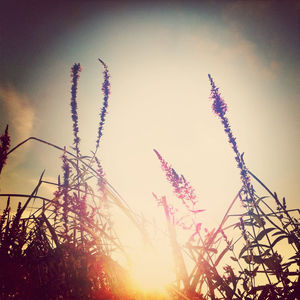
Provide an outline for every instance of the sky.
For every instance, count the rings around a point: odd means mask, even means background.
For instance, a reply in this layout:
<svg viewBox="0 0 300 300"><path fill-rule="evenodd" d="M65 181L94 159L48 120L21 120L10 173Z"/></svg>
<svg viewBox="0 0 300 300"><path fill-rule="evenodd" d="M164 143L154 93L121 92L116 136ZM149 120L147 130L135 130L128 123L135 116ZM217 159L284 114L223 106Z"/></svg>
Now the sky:
<svg viewBox="0 0 300 300"><path fill-rule="evenodd" d="M200 207L206 210L201 216L206 227L216 227L241 185L238 170L235 165L234 155L219 120L212 112L208 74L212 75L228 106L228 116L240 150L245 153L246 164L270 189L285 197L290 208L300 207L297 192L300 176L300 66L299 61L300 39L300 6L298 1L152 1L139 3L119 1L1 1L0 20L0 129L3 133L8 122L13 146L30 136L35 136L60 146L72 146L72 125L70 113L70 68L77 61L82 67L78 91L79 123L82 153L90 154L95 147L102 98L101 87L103 76L98 57L105 61L111 74L111 92L107 117L99 155L108 180L135 211L154 221L163 215L151 194L166 195L168 199L174 198L171 187L166 180L153 149L157 149L179 174L183 174L195 189ZM0 179L1 192L30 193L44 168L47 179L55 181L60 170L60 153L34 142L30 142L10 156Z"/></svg>

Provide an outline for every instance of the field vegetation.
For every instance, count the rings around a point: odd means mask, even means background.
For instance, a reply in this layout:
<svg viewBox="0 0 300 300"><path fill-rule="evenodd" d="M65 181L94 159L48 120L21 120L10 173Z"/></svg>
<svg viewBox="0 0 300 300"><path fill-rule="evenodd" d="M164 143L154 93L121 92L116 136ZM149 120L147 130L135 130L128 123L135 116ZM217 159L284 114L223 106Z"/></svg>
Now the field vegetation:
<svg viewBox="0 0 300 300"><path fill-rule="evenodd" d="M94 151L89 155L81 154L77 107L77 90L81 69L80 63L74 64L71 69L71 116L73 123L73 146L69 149L32 136L12 148L8 125L0 139L0 173L13 152L22 151L22 146L27 143L42 143L57 150L61 158L61 171L56 182L45 181L43 172L36 182L36 186L30 195L20 194L0 194L2 209L0 219L0 299L18 299L22 300L43 299L181 299L296 299L300 294L300 244L299 209L290 209L285 198L281 199L247 168L244 156L240 151L227 116L227 106L212 77L208 75L211 87L210 96L213 111L220 120L240 173L241 185L224 216L215 228L207 229L201 221L202 208L189 181L182 175L178 174L158 151L154 150L162 169L174 192L174 199L182 206L180 211L164 196L153 195L159 209L163 210L165 216L167 236L172 251L174 280L166 284L164 292L153 290L143 290L135 284L130 267L133 258L129 256L113 225L110 210L112 206L121 211L140 233L142 242L151 250L152 242L141 221L107 180L98 155L100 150L110 95L110 78L107 65L100 59L104 77L102 86L103 102L99 115L99 123ZM55 186L55 193L43 197L39 191L43 185ZM236 202L242 203L241 212L233 214L231 210ZM178 232L185 232L186 239L184 243L178 242ZM12 201L18 201L17 209L12 211ZM257 190L264 191L260 195Z"/></svg>

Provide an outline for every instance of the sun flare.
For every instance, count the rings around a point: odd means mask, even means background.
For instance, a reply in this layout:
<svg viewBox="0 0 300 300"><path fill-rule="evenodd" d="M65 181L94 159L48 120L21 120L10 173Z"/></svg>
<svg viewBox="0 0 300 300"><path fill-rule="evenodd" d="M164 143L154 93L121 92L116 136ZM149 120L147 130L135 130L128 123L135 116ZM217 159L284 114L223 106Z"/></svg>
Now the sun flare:
<svg viewBox="0 0 300 300"><path fill-rule="evenodd" d="M145 292L150 292L154 291L162 293L165 291L166 286L170 284L173 281L172 268L170 264L169 258L161 255L152 249L145 248L136 252L132 266L131 274L133 279L134 284L140 289Z"/></svg>

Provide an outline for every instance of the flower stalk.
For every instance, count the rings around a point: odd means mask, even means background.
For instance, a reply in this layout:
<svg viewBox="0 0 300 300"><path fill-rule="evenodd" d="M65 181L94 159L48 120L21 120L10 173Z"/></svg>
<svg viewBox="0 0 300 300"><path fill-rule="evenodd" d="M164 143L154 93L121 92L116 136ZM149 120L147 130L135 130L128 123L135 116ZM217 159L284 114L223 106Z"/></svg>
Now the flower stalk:
<svg viewBox="0 0 300 300"><path fill-rule="evenodd" d="M10 145L10 137L8 133L8 125L7 125L4 133L0 138L0 175L3 168L6 163L8 152Z"/></svg>
<svg viewBox="0 0 300 300"><path fill-rule="evenodd" d="M73 143L74 143L77 156L78 157L80 152L79 147L80 138L79 138L78 134L79 130L78 123L77 100L77 90L79 77L79 73L82 71L81 67L79 63L75 63L71 69L71 77L72 79L71 84L72 82L71 91L71 115L73 123L73 132L74 138Z"/></svg>

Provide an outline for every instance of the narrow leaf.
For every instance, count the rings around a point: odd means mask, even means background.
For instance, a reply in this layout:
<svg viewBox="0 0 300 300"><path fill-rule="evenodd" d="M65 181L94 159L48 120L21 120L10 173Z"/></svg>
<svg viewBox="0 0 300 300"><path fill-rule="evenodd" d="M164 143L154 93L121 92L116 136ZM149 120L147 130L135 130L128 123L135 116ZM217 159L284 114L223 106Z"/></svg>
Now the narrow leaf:
<svg viewBox="0 0 300 300"><path fill-rule="evenodd" d="M272 247L273 247L281 240L285 238L289 238L288 237L287 235L282 235L278 237L277 237L273 242L271 246Z"/></svg>
<svg viewBox="0 0 300 300"><path fill-rule="evenodd" d="M243 254L246 250L249 250L247 249L251 246L245 245L241 250L239 256L239 258L241 258Z"/></svg>
<svg viewBox="0 0 300 300"><path fill-rule="evenodd" d="M264 236L276 228L268 228L264 230L263 230L257 235L256 240L257 241L261 240Z"/></svg>
<svg viewBox="0 0 300 300"><path fill-rule="evenodd" d="M286 233L283 231L276 231L276 232L271 235L273 236L282 234Z"/></svg>
<svg viewBox="0 0 300 300"><path fill-rule="evenodd" d="M229 247L226 247L220 254L215 262L215 266L217 266L218 265L220 261L229 249Z"/></svg>

